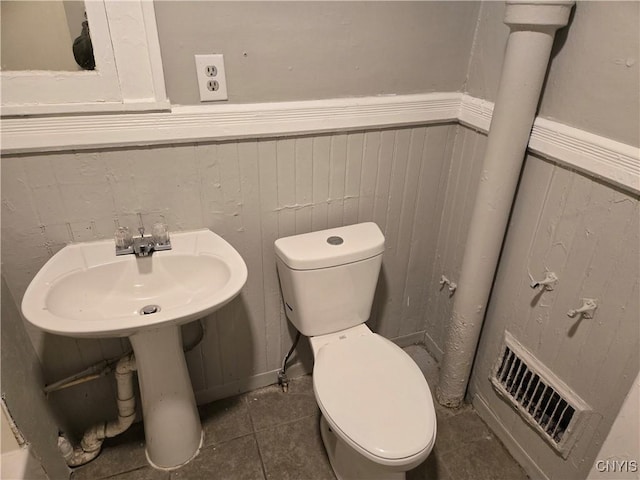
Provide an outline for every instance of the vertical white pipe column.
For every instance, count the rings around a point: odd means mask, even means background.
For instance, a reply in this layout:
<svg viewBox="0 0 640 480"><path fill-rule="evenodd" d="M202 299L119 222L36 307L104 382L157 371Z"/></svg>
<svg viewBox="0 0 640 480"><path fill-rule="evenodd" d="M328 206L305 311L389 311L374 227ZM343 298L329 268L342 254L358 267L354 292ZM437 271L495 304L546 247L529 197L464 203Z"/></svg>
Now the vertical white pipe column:
<svg viewBox="0 0 640 480"><path fill-rule="evenodd" d="M498 94L495 104L483 164L483 170L468 235L441 366L440 379L436 392L438 400L444 406L458 406L463 399L467 386L507 224L550 56L556 29L566 25L574 1L552 0L507 1L504 21L511 29L508 39Z"/></svg>

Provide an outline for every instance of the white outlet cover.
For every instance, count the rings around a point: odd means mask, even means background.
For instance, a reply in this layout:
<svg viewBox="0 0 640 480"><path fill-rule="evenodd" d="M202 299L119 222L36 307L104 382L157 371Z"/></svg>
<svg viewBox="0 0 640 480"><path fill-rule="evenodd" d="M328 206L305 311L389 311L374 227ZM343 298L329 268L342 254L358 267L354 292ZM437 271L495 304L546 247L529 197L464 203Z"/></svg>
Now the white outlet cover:
<svg viewBox="0 0 640 480"><path fill-rule="evenodd" d="M200 97L200 101L215 101L228 100L227 87L224 63L223 54L208 54L206 55L195 55L196 74L198 82ZM217 81L217 88L212 90L209 86L210 82Z"/></svg>

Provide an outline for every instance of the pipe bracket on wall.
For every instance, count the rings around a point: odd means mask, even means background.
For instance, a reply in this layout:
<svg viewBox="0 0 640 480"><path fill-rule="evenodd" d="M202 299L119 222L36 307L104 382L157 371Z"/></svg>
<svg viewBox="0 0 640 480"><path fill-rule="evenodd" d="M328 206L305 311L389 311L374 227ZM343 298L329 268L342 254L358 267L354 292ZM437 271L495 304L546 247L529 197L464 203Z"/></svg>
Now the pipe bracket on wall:
<svg viewBox="0 0 640 480"><path fill-rule="evenodd" d="M593 318L594 312L597 307L596 299L584 298L582 299L583 305L577 309L572 309L567 312L567 314L570 318L574 318L575 316L579 315L583 318L589 319Z"/></svg>
<svg viewBox="0 0 640 480"><path fill-rule="evenodd" d="M532 278L532 282L530 285L531 288L536 289L541 286L541 290L552 291L559 279L554 272L546 271L544 279L540 281L536 281Z"/></svg>
<svg viewBox="0 0 640 480"><path fill-rule="evenodd" d="M441 290L447 284L450 296L453 295L457 288L457 284L449 280L446 276L442 275L439 282Z"/></svg>

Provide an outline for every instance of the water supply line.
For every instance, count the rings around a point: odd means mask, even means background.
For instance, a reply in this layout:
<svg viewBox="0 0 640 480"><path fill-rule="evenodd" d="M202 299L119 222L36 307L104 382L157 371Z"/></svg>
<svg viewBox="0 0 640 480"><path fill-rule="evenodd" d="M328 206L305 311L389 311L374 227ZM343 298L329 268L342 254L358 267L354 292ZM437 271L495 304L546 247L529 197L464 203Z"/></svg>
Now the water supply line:
<svg viewBox="0 0 640 480"><path fill-rule="evenodd" d="M50 384L46 385L43 389L44 393L47 394L77 385L105 376L111 372L115 364L122 358L131 354L131 350L127 353L115 358L107 360L103 360L75 374Z"/></svg>
<svg viewBox="0 0 640 480"><path fill-rule="evenodd" d="M117 386L117 399L118 417L114 420L97 424L90 428L85 432L79 445L74 448L68 440L62 434L58 439L58 445L68 465L74 467L87 463L99 455L105 438L113 437L127 430L132 424L135 418L135 397L133 385L133 373L136 369L135 359L133 353L118 360L115 370L115 375Z"/></svg>
<svg viewBox="0 0 640 480"><path fill-rule="evenodd" d="M473 213L467 237L465 250L442 360L439 383L436 390L437 399L442 405L454 407L461 403L466 391L503 242L514 197L549 60L556 30L566 25L574 2L565 0L507 0L504 21L510 28L499 86L486 147L481 178L476 196Z"/></svg>
<svg viewBox="0 0 640 480"><path fill-rule="evenodd" d="M288 378L286 374L286 366L289 359L296 347L300 338L301 333L298 331L291 347L287 354L285 356L283 360L281 369L278 372L278 383L281 387L284 393L288 393L288 386L289 382Z"/></svg>

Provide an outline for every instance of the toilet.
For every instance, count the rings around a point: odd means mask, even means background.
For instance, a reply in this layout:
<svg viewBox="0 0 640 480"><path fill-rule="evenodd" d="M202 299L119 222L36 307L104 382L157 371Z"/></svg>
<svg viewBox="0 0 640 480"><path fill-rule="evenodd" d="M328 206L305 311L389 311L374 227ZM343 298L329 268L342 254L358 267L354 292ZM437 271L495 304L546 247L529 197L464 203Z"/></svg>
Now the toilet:
<svg viewBox="0 0 640 480"><path fill-rule="evenodd" d="M365 324L370 315L384 250L384 237L377 224L369 222L282 238L275 241L277 265L287 317L300 332L309 338L314 358L313 377L314 395L321 411L320 432L333 470L339 480L364 479L379 480L404 479L406 471L413 469L425 460L433 448L436 436L436 419L431 392L423 374L415 363L400 347L370 330Z"/></svg>

